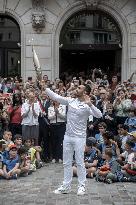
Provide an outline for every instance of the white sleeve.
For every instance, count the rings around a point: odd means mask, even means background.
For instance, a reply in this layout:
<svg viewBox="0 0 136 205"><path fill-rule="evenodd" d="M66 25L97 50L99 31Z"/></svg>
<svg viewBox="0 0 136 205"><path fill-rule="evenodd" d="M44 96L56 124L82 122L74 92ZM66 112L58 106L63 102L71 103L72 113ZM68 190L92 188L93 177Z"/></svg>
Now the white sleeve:
<svg viewBox="0 0 136 205"><path fill-rule="evenodd" d="M60 112L58 114L60 118L65 119L66 117L66 106L62 105L64 106L59 107L58 111Z"/></svg>
<svg viewBox="0 0 136 205"><path fill-rule="evenodd" d="M48 88L46 88L46 94L53 100L59 102L59 103L64 105L68 105L69 101L70 100L66 97L63 97L55 93Z"/></svg>
<svg viewBox="0 0 136 205"><path fill-rule="evenodd" d="M29 108L27 107L26 109L26 104L22 104L21 111L21 116L22 116L28 112Z"/></svg>
<svg viewBox="0 0 136 205"><path fill-rule="evenodd" d="M38 117L41 109L40 108L40 107L39 103L34 103L34 110L37 115Z"/></svg>
<svg viewBox="0 0 136 205"><path fill-rule="evenodd" d="M101 118L102 117L102 113L101 112L98 108L93 105L89 107L90 109L90 115L91 115L97 118Z"/></svg>

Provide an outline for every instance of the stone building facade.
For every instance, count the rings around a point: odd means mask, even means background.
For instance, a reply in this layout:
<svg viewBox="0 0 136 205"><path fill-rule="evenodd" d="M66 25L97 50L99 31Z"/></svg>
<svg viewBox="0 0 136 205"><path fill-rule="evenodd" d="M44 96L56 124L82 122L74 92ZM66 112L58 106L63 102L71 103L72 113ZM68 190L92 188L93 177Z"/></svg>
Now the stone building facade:
<svg viewBox="0 0 136 205"><path fill-rule="evenodd" d="M136 70L136 0L0 0L0 14L4 15L8 15L14 18L18 24L20 28L21 42L21 76L25 79L29 76L35 77L35 73L33 63L32 45L34 45L35 50L38 56L41 66L43 74L47 74L51 80L59 76L59 62L60 42L59 42L61 30L68 19L77 12L87 8L87 9L92 10L96 9L107 13L116 21L120 29L122 36L122 42L121 49L122 47L121 66L121 72L122 80L128 79L132 72Z"/></svg>

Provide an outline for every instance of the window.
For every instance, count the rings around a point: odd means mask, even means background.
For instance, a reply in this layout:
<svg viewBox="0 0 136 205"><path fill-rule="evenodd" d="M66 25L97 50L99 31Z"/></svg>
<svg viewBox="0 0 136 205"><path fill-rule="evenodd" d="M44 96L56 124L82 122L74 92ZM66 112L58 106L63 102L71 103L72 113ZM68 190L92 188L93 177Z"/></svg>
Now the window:
<svg viewBox="0 0 136 205"><path fill-rule="evenodd" d="M108 34L104 33L94 33L94 39L95 39L94 43L97 44L107 44L108 40Z"/></svg>
<svg viewBox="0 0 136 205"><path fill-rule="evenodd" d="M108 44L112 43L113 44L117 44L118 42L122 42L122 39L120 30L117 24L113 18L107 14L101 11L91 11L87 10L89 11L81 11L75 15L70 18L63 27L60 37L60 42L63 44L71 44L69 43L76 44L90 44L90 42L96 44ZM118 39L118 41L115 40Z"/></svg>

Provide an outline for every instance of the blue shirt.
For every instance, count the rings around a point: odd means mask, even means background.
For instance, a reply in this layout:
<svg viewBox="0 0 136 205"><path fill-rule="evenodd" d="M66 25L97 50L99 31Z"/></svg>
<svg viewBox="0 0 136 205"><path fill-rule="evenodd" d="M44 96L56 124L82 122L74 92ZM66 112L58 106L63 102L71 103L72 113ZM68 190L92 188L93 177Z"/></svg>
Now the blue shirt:
<svg viewBox="0 0 136 205"><path fill-rule="evenodd" d="M132 132L136 131L136 117L129 117L131 118L127 118L125 122L125 125L129 126L129 132Z"/></svg>
<svg viewBox="0 0 136 205"><path fill-rule="evenodd" d="M6 168L8 172L14 168L17 163L19 163L19 159L18 155L14 158L10 158L4 159L3 164L6 165Z"/></svg>
<svg viewBox="0 0 136 205"><path fill-rule="evenodd" d="M97 140L98 144L100 144L104 143L104 141L103 136L99 133L95 135L95 139Z"/></svg>

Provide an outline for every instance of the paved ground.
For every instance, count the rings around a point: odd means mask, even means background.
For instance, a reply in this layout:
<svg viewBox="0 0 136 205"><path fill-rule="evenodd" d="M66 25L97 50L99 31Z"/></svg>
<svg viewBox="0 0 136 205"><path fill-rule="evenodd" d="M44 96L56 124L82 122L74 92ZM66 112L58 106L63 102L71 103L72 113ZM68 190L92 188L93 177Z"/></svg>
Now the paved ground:
<svg viewBox="0 0 136 205"><path fill-rule="evenodd" d="M26 205L24 204L33 205L37 205L35 204L42 205L85 205L89 204L94 205L136 205L136 184L132 183L118 183L109 185L97 182L93 179L87 179L87 191L86 195L81 197L76 195L77 187L77 179L75 178L73 179L72 188L72 193L65 195L56 195L52 193L54 189L58 187L62 180L63 172L62 165L58 164L49 164L31 175L25 178L20 178L16 180L9 180L11 181L1 180L0 183L0 205Z"/></svg>

